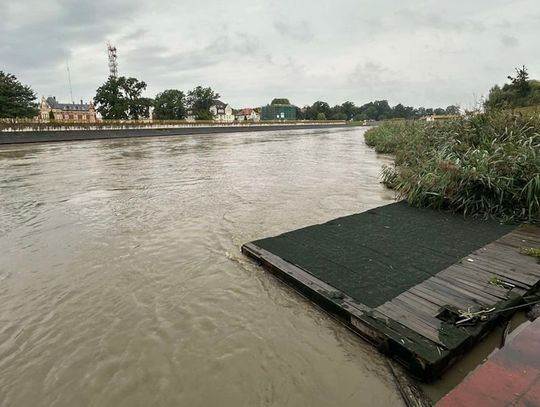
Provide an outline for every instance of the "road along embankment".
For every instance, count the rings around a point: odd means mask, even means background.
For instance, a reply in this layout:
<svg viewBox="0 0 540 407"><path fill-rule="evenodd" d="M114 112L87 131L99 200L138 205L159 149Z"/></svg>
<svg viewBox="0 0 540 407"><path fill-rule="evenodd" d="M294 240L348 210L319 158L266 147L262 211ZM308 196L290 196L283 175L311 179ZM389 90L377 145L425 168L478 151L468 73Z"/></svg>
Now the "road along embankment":
<svg viewBox="0 0 540 407"><path fill-rule="evenodd" d="M348 127L348 125L343 123L328 124L260 125L224 126L208 126L165 128L142 128L120 129L92 130L53 130L0 132L0 144L13 144L88 140L114 139L119 138L148 137L179 136L184 135L226 133L290 130L333 128Z"/></svg>

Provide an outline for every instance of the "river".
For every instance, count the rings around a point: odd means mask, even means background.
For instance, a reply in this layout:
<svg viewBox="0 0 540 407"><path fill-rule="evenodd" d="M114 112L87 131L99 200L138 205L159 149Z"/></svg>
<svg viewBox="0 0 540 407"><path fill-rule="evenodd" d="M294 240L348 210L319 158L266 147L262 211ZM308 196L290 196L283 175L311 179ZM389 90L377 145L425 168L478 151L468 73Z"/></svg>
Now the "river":
<svg viewBox="0 0 540 407"><path fill-rule="evenodd" d="M390 203L393 196L378 183L382 164L389 163L364 145L362 129L306 130L0 146L0 406L393 406L403 404L383 359L374 349L239 253L242 243Z"/></svg>

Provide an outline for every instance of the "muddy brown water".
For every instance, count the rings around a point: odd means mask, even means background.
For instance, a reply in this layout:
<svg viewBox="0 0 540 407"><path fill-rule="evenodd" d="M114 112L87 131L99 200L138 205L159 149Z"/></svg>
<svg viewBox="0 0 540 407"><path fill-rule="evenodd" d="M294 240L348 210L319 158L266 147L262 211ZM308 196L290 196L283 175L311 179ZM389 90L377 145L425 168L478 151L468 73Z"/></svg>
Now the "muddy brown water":
<svg viewBox="0 0 540 407"><path fill-rule="evenodd" d="M0 147L0 406L393 406L403 404L382 357L370 346L242 256L238 249L242 243L382 205L394 197L377 182L382 164L390 162L363 145L363 129L270 132L7 146Z"/></svg>

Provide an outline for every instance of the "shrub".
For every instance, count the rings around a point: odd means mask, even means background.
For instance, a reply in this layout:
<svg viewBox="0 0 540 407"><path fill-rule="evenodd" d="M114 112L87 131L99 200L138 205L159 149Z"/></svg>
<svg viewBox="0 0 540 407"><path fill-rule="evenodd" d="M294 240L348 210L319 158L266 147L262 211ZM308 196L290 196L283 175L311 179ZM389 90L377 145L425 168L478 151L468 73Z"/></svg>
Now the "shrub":
<svg viewBox="0 0 540 407"><path fill-rule="evenodd" d="M396 122L386 123L365 133L366 143L380 152L396 154L394 166L384 168L382 174L383 182L396 190L398 197L406 199L411 205L450 210L468 215L494 218L507 222L525 221L535 223L540 222L540 119L523 117L501 112L460 118L436 123L414 122Z"/></svg>

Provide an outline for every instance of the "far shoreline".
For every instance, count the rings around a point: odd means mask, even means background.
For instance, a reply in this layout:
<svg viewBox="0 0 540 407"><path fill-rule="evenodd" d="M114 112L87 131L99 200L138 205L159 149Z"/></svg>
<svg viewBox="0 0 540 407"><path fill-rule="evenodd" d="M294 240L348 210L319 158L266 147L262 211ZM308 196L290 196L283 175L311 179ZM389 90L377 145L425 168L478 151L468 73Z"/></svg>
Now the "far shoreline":
<svg viewBox="0 0 540 407"><path fill-rule="evenodd" d="M191 127L159 128L132 128L97 130L84 129L72 130L5 131L0 133L0 145L36 143L79 141L113 139L122 139L148 137L179 136L187 135L250 132L289 130L324 129L325 128L354 128L346 123L342 123L316 124L274 124L270 125L258 124L236 126L226 125L214 125Z"/></svg>

